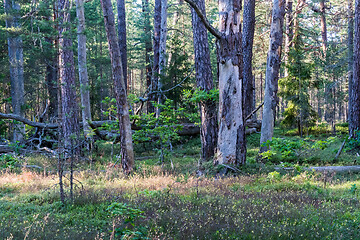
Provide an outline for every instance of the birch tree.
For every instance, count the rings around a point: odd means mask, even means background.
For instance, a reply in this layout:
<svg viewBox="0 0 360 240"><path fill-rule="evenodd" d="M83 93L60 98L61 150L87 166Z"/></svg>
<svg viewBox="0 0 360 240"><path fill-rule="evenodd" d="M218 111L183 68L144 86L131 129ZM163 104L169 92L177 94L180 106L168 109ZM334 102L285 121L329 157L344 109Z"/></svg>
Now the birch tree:
<svg viewBox="0 0 360 240"><path fill-rule="evenodd" d="M285 4L284 0L273 0L272 19L270 31L270 41L267 59L266 75L265 82L265 91L262 123L260 143L261 145L267 141L272 139L273 135L274 123L274 119L276 107L278 103L278 99L277 95L279 74L281 59L281 51L283 35L283 27L285 8ZM266 146L260 146L260 153L268 150Z"/></svg>

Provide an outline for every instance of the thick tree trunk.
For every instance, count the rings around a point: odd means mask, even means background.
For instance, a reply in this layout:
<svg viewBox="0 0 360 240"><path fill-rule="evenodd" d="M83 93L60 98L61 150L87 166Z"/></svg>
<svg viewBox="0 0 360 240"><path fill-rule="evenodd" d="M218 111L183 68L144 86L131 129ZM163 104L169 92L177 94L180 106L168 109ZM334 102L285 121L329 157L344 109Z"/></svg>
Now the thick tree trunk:
<svg viewBox="0 0 360 240"><path fill-rule="evenodd" d="M126 90L128 86L127 79L127 53L126 32L126 21L125 4L125 0L117 0L118 20L118 42L120 50L120 54L121 58L123 72L125 87Z"/></svg>
<svg viewBox="0 0 360 240"><path fill-rule="evenodd" d="M354 34L353 5L353 0L348 0L348 83L349 87L348 98L348 113L349 131L349 135L353 137L353 132L351 115L353 103L353 100L351 96L353 95L352 78L353 80L353 62L354 54L353 56L354 47L353 42L354 44Z"/></svg>
<svg viewBox="0 0 360 240"><path fill-rule="evenodd" d="M243 100L243 79L242 75L243 71L242 41L240 12L241 8L241 0L219 0L219 8L220 16L219 29L222 35L218 42L219 80L219 129L217 149L217 155L215 160L215 164L244 164L246 160L245 125L244 117Z"/></svg>
<svg viewBox="0 0 360 240"><path fill-rule="evenodd" d="M254 93L254 89L252 71L252 60L253 52L252 54L253 46L254 35L255 23L255 0L244 0L243 23L243 36L242 40L243 56L243 61L244 65L243 70L244 95L244 112L246 116L250 114L254 109L255 107L253 103Z"/></svg>
<svg viewBox="0 0 360 240"><path fill-rule="evenodd" d="M119 126L121 139L121 157L122 165L124 172L128 174L132 171L134 163L134 158L131 127L129 115L129 108L127 100L125 85L121 60L120 51L116 35L114 15L112 7L110 0L101 0L101 3L103 11L105 26L109 47L109 51L111 59L112 69L112 75L114 86L116 101L117 113L117 117L119 122Z"/></svg>
<svg viewBox="0 0 360 240"><path fill-rule="evenodd" d="M162 104L162 97L163 99L162 92L161 93L163 83L162 82L162 78L164 77L166 65L166 50L167 30L167 9L168 3L167 5L167 0L161 0L161 19L160 32L159 53L159 70L158 74L159 74L158 84L157 88L159 92L158 95L158 104ZM161 110L159 106L156 111L157 111L157 116L159 116Z"/></svg>
<svg viewBox="0 0 360 240"><path fill-rule="evenodd" d="M9 33L7 40L8 44L8 52L10 67L11 94L13 113L21 116L23 115L24 95L24 85L23 54L22 39L18 32L14 33ZM6 21L6 28L11 29L18 31L20 30L19 16L20 8L20 4L15 0L4 0L5 13L7 14ZM25 132L24 124L14 124L13 135L13 142L21 141Z"/></svg>
<svg viewBox="0 0 360 240"><path fill-rule="evenodd" d="M84 0L76 0L76 10L78 21L77 27L78 47L78 61L79 75L80 87L82 116L82 120L84 133L85 137L91 139L91 129L88 122L92 120L91 116L90 95L90 89L87 70L86 47L86 36L84 32L85 30L84 2Z"/></svg>
<svg viewBox="0 0 360 240"><path fill-rule="evenodd" d="M284 10L285 7L284 0L273 0L273 5L272 18L269 49L267 59L267 63L265 85L265 92L263 114L260 144L272 139L273 135L274 123L274 117L275 111L278 101L277 94L278 88L278 84L279 72L281 60L281 50L283 34ZM260 152L268 151L266 146L260 147Z"/></svg>
<svg viewBox="0 0 360 240"><path fill-rule="evenodd" d="M214 88L212 71L211 68L210 53L207 34L207 30L196 13L194 9L191 9L193 34L194 43L195 63L197 87L207 92ZM201 122L202 161L207 161L214 157L217 141L218 128L217 124L217 107L215 101L211 100L200 102ZM206 15L205 8L205 0L199 0L197 3L200 10Z"/></svg>
<svg viewBox="0 0 360 240"><path fill-rule="evenodd" d="M151 56L152 48L151 31L150 26L151 28L150 21L150 16L149 1L147 0L143 0L142 3L144 19L144 23L145 43L145 52L146 82L146 86L148 91L151 92L152 90L152 73ZM149 100L147 103L147 113L151 113L154 112L154 108L151 102Z"/></svg>
<svg viewBox="0 0 360 240"><path fill-rule="evenodd" d="M348 111L350 111L351 119L349 127L350 131L350 136L355 137L355 131L360 130L360 1L358 0L355 3L355 13L354 36L354 53L353 76L351 85L352 87L352 95L350 96L352 99L352 108Z"/></svg>
<svg viewBox="0 0 360 240"><path fill-rule="evenodd" d="M59 15L58 19L59 25L59 74L61 85L62 113L62 132L66 150L76 146L77 139L80 129L78 117L79 113L78 105L76 99L76 92L75 75L74 60L72 46L72 42L69 37L70 27L70 4L68 0L58 0L58 9Z"/></svg>

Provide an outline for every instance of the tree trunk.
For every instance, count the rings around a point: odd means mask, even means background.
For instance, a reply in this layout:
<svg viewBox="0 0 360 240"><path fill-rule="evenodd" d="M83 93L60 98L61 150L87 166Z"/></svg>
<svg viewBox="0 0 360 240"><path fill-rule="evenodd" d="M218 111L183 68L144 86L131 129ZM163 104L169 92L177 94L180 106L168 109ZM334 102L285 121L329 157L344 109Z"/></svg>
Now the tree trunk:
<svg viewBox="0 0 360 240"><path fill-rule="evenodd" d="M353 95L352 78L353 80L353 62L354 54L353 56L354 47L353 42L354 44L354 31L353 10L353 0L348 0L348 83L349 87L348 100L348 113L349 131L349 135L353 137L353 132L351 115L353 103L353 100L351 96Z"/></svg>
<svg viewBox="0 0 360 240"><path fill-rule="evenodd" d="M269 51L268 52L266 73L265 86L265 92L263 114L260 144L272 139L273 135L274 123L274 117L276 106L278 102L277 94L278 88L278 84L279 72L281 60L281 50L283 34L284 10L284 0L273 0L272 23L271 23ZM268 150L266 146L260 146L260 153Z"/></svg>
<svg viewBox="0 0 360 240"><path fill-rule="evenodd" d="M58 9L59 17L58 16L59 27L59 76L61 84L62 110L62 131L65 147L67 149L69 149L76 145L78 134L80 130L79 121L78 119L79 111L76 99L75 73L73 52L72 47L72 41L69 37L70 31L70 4L68 0L58 0Z"/></svg>
<svg viewBox="0 0 360 240"><path fill-rule="evenodd" d="M126 32L126 21L125 4L125 0L117 0L118 20L118 44L119 44L121 60L122 64L123 74L125 86L125 89L127 89L127 84L128 86L127 79L127 53Z"/></svg>
<svg viewBox="0 0 360 240"><path fill-rule="evenodd" d="M243 71L242 41L240 12L241 8L241 0L219 0L219 9L220 15L219 30L221 33L221 37L218 41L219 83L219 129L217 149L217 155L215 160L215 164L244 164L246 160L245 125L244 119L243 98L243 79L242 75Z"/></svg>
<svg viewBox="0 0 360 240"><path fill-rule="evenodd" d="M58 112L58 104L57 99L58 101L57 92L57 68L58 70L57 61L57 52L56 54L57 49L55 49L54 45L56 45L52 39L46 36L45 41L49 43L51 53L54 52L56 53L55 56L52 54L49 55L52 56L48 58L46 62L46 84L48 93L49 109L48 115L50 119L56 116Z"/></svg>
<svg viewBox="0 0 360 240"><path fill-rule="evenodd" d="M83 124L84 134L86 138L92 139L91 134L91 129L88 122L92 120L91 116L90 97L90 89L87 70L86 47L86 36L84 32L85 30L84 4L84 0L76 0L76 10L78 21L77 27L78 47L78 61L79 75L80 87L82 116L82 120Z"/></svg>
<svg viewBox="0 0 360 240"><path fill-rule="evenodd" d="M254 89L252 71L252 60L253 52L252 54L253 46L254 35L255 23L255 0L244 0L243 23L243 36L242 40L243 56L243 61L244 65L243 70L244 95L244 110L245 116L249 115L253 111L255 107L253 103L254 93Z"/></svg>
<svg viewBox="0 0 360 240"><path fill-rule="evenodd" d="M350 131L350 136L356 137L355 132L360 129L360 1L357 0L355 3L355 13L354 36L354 53L353 76L351 85L352 87L352 96L351 94L352 102L352 107L350 110L351 119L349 127Z"/></svg>
<svg viewBox="0 0 360 240"><path fill-rule="evenodd" d="M144 23L145 43L145 53L146 81L146 85L148 92L152 91L152 75L151 56L152 48L151 31L150 26L151 28L150 21L150 16L149 1L147 0L143 0L142 3L144 19ZM151 102L149 100L147 103L147 113L151 113L154 112L154 108Z"/></svg>
<svg viewBox="0 0 360 240"><path fill-rule="evenodd" d="M101 3L103 11L105 26L109 47L109 51L111 59L112 69L112 75L114 86L116 101L117 113L117 117L119 122L119 126L121 139L121 156L122 166L125 173L128 174L132 171L134 163L134 158L131 127L129 115L129 106L127 100L126 91L121 60L120 51L116 35L114 14L110 0L101 0Z"/></svg>
<svg viewBox="0 0 360 240"><path fill-rule="evenodd" d="M8 44L8 52L10 67L11 94L13 113L22 116L24 111L23 112L24 98L24 83L23 56L23 52L22 39L19 32L14 33L9 33L7 40ZM6 20L6 28L10 29L11 28L16 31L20 31L19 15L20 13L20 4L15 0L4 0L5 13L9 17L5 18ZM14 142L22 140L25 132L24 124L14 124L13 137Z"/></svg>
<svg viewBox="0 0 360 240"><path fill-rule="evenodd" d="M285 60L285 65L288 65L288 58L291 46L291 44L293 37L293 14L292 7L293 3L292 0L286 0L286 22L285 27L286 31L285 40L285 55L284 62ZM285 77L288 77L288 69L289 68L285 67Z"/></svg>
<svg viewBox="0 0 360 240"><path fill-rule="evenodd" d="M162 91L161 93L162 87L162 78L164 77L166 65L166 50L167 30L167 0L161 0L161 17L160 32L159 53L159 70L158 74L159 74L158 84L157 88L159 92L158 95L158 104L162 104ZM159 106L157 109L157 116L159 116L161 110Z"/></svg>
<svg viewBox="0 0 360 240"><path fill-rule="evenodd" d="M194 45L195 61L196 75L197 87L204 91L208 92L214 88L210 57L210 53L207 34L207 30L196 13L194 9L191 8L193 33ZM217 141L218 128L216 103L212 100L200 101L201 123L201 133L202 153L201 157L202 161L206 161L214 157ZM200 0L196 3L205 16L206 13L205 8L205 0Z"/></svg>
<svg viewBox="0 0 360 240"><path fill-rule="evenodd" d="M326 24L325 7L325 0L320 0L320 17L321 27L322 45L324 57L326 57L327 41L327 29Z"/></svg>
<svg viewBox="0 0 360 240"><path fill-rule="evenodd" d="M161 18L161 4L162 0L155 0L154 13L154 27L153 48L154 54L153 58L152 79L149 99L150 107L151 112L155 112L155 109L151 103L151 101L154 102L157 100L157 96L154 92L157 90L159 79L159 57L160 53L159 49L160 45L160 40Z"/></svg>

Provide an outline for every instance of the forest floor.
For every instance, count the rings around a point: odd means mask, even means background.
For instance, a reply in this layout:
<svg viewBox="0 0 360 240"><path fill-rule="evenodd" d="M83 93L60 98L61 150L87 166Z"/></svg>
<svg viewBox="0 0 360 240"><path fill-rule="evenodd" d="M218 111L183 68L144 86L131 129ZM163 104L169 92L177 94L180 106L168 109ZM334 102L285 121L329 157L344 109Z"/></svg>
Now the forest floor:
<svg viewBox="0 0 360 240"><path fill-rule="evenodd" d="M304 170L308 166L347 165L356 165L356 153L346 148L338 159L334 159L345 137L346 129L339 125L337 135L333 136L325 129L314 132L303 138L297 137L294 130L276 130L276 138L271 144L272 150L263 156L269 159L264 163L257 163L256 158L259 145L259 134L253 134L248 139L248 165L239 168L239 172L229 172L227 176L221 178L217 173L222 170L205 164L205 176L197 177L195 173L198 168L198 161L200 154L200 143L198 139L185 139L173 146L175 151L167 156L163 167L160 166L156 152L150 144L142 144L135 146L137 159L135 173L128 177L122 175L118 165L114 164L116 156L111 163L111 143L101 143L97 151L93 153L91 163L80 164L75 174L76 184L74 202L63 205L59 197L56 170L56 159L35 155L26 155L15 157L7 157L7 169L2 170L0 177L0 239L253 239L360 239L360 175L356 173L321 173ZM42 168L19 168L15 166L26 163L30 165L36 165ZM3 155L0 165L4 167L5 158ZM292 170L281 170L282 167L291 167ZM114 153L119 150L115 146Z"/></svg>

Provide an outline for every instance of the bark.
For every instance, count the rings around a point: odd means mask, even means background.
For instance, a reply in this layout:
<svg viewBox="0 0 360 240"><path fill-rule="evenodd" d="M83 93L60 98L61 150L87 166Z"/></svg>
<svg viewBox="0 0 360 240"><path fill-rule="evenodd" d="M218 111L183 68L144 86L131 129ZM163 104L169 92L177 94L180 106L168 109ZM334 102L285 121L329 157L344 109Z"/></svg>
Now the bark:
<svg viewBox="0 0 360 240"><path fill-rule="evenodd" d="M48 94L49 107L49 111L48 114L49 118L52 118L56 116L58 112L58 108L57 83L57 68L58 70L57 61L57 53L55 58L51 53L51 57L47 59L46 68L46 83ZM51 38L45 37L45 41L49 43L52 52L53 51L57 51L58 50L54 50L55 46L54 42Z"/></svg>
<svg viewBox="0 0 360 240"><path fill-rule="evenodd" d="M78 20L77 28L78 46L78 63L79 73L80 89L81 99L82 119L84 134L86 138L91 139L91 130L88 121L92 120L91 116L90 95L90 89L87 70L87 61L86 57L87 53L86 46L85 23L84 8L84 0L76 0L76 12Z"/></svg>
<svg viewBox="0 0 360 240"><path fill-rule="evenodd" d="M348 109L349 135L352 136L353 134L352 122L351 115L352 110L351 109L353 105L353 100L351 96L353 95L352 91L353 91L352 83L353 75L353 60L354 56L353 54L354 48L353 50L354 44L353 46L354 38L354 28L353 13L354 15L353 8L353 0L348 0L348 82L349 88L348 97L349 95L348 102Z"/></svg>
<svg viewBox="0 0 360 240"><path fill-rule="evenodd" d="M166 65L166 50L167 30L167 0L161 0L161 20L160 31L159 52L159 70L158 75L159 73L158 85L157 87L159 92L158 97L158 104L161 104L163 96L162 95L162 78L164 77ZM161 110L158 106L157 111L157 116L159 116Z"/></svg>
<svg viewBox="0 0 360 240"><path fill-rule="evenodd" d="M354 51L353 76L351 84L352 88L352 95L350 96L352 99L352 108L349 110L350 112L351 119L349 127L351 136L356 138L355 131L360 130L360 1L355 1L355 10L354 33Z"/></svg>
<svg viewBox="0 0 360 240"><path fill-rule="evenodd" d="M74 139L78 137L80 129L78 117L79 113L76 96L75 73L74 62L74 58L72 48L72 41L69 37L70 31L70 4L68 0L58 0L58 6L59 18L58 17L59 26L59 76L61 84L62 112L62 133L66 150L69 149L76 145L76 140Z"/></svg>
<svg viewBox="0 0 360 240"><path fill-rule="evenodd" d="M220 15L219 30L222 36L217 42L218 48L219 80L219 129L217 149L217 154L214 164L244 164L246 160L245 125L244 117L243 100L243 76L242 78L243 69L242 42L240 13L241 9L241 0L219 0L219 11Z"/></svg>
<svg viewBox="0 0 360 240"><path fill-rule="evenodd" d="M5 13L7 14L6 21L6 28L15 33L9 32L7 40L8 46L8 52L10 67L11 96L12 100L12 105L13 113L21 116L23 115L24 95L24 85L23 52L22 39L19 32L20 30L19 16L20 8L20 4L15 0L4 0ZM24 124L15 124L13 132L13 142L21 141L25 132Z"/></svg>
<svg viewBox="0 0 360 240"><path fill-rule="evenodd" d="M149 101L150 105L150 109L148 109L152 112L155 112L155 109L151 103L156 101L157 97L153 92L156 92L157 90L159 79L159 63L160 49L159 51L160 45L160 40L161 18L161 4L162 0L155 0L154 15L154 31L153 48L154 52L153 61L152 76L151 87L149 90L151 94L150 93L149 99L152 101Z"/></svg>
<svg viewBox="0 0 360 240"><path fill-rule="evenodd" d="M207 34L207 31L201 20L196 13L194 9L191 9L192 19L193 36L194 44L195 64L197 87L204 91L208 92L214 88L210 57L210 53ZM218 128L217 121L217 107L215 101L211 100L200 102L201 126L201 133L202 153L201 155L202 161L206 161L214 157L217 141ZM197 4L205 16L205 0L199 0Z"/></svg>
<svg viewBox="0 0 360 240"><path fill-rule="evenodd" d="M277 90L278 92L278 84L279 72L281 60L281 50L283 34L284 10L285 7L284 0L273 0L272 23L271 23L269 51L268 52L266 73L265 84L265 92L262 123L260 144L272 139L273 135L274 123L274 118L276 107L278 103ZM264 146L260 147L260 152L263 152L269 150Z"/></svg>
<svg viewBox="0 0 360 240"><path fill-rule="evenodd" d="M124 80L122 65L121 61L120 50L117 40L115 28L115 22L114 15L112 7L110 0L101 0L101 3L103 11L105 26L109 47L109 51L111 59L112 71L112 75L114 86L116 102L117 112L117 116L119 123L119 133L121 137L121 157L122 167L125 173L129 174L132 171L134 163L134 155L133 148L131 127L129 115L129 106L127 101L126 90Z"/></svg>
<svg viewBox="0 0 360 240"><path fill-rule="evenodd" d="M151 33L150 16L149 1L147 0L143 0L142 3L144 19L144 23L145 43L145 52L146 82L146 86L148 91L152 91L152 75L151 56L152 48ZM154 112L154 108L151 102L149 100L147 103L147 113L151 113Z"/></svg>
<svg viewBox="0 0 360 240"><path fill-rule="evenodd" d="M244 94L244 111L246 116L252 112L254 108L253 102L254 94L254 90L252 68L252 60L253 52L252 54L254 36L255 24L255 0L244 0L243 23L243 37L242 41L243 55L243 61L244 65L243 70Z"/></svg>
<svg viewBox="0 0 360 240"><path fill-rule="evenodd" d="M120 50L120 54L121 58L123 72L125 87L126 90L128 86L127 79L127 53L126 32L126 21L125 4L125 0L117 0L118 20L118 42Z"/></svg>
<svg viewBox="0 0 360 240"><path fill-rule="evenodd" d="M324 57L326 57L327 41L327 31L325 11L325 0L320 0L320 17L321 27L322 45Z"/></svg>
<svg viewBox="0 0 360 240"><path fill-rule="evenodd" d="M292 39L293 39L293 14L292 7L293 3L292 0L286 0L286 22L285 27L286 31L285 40L285 57L284 59L285 63L286 67L288 65L288 56L290 51ZM288 70L285 66L285 77L288 77Z"/></svg>

